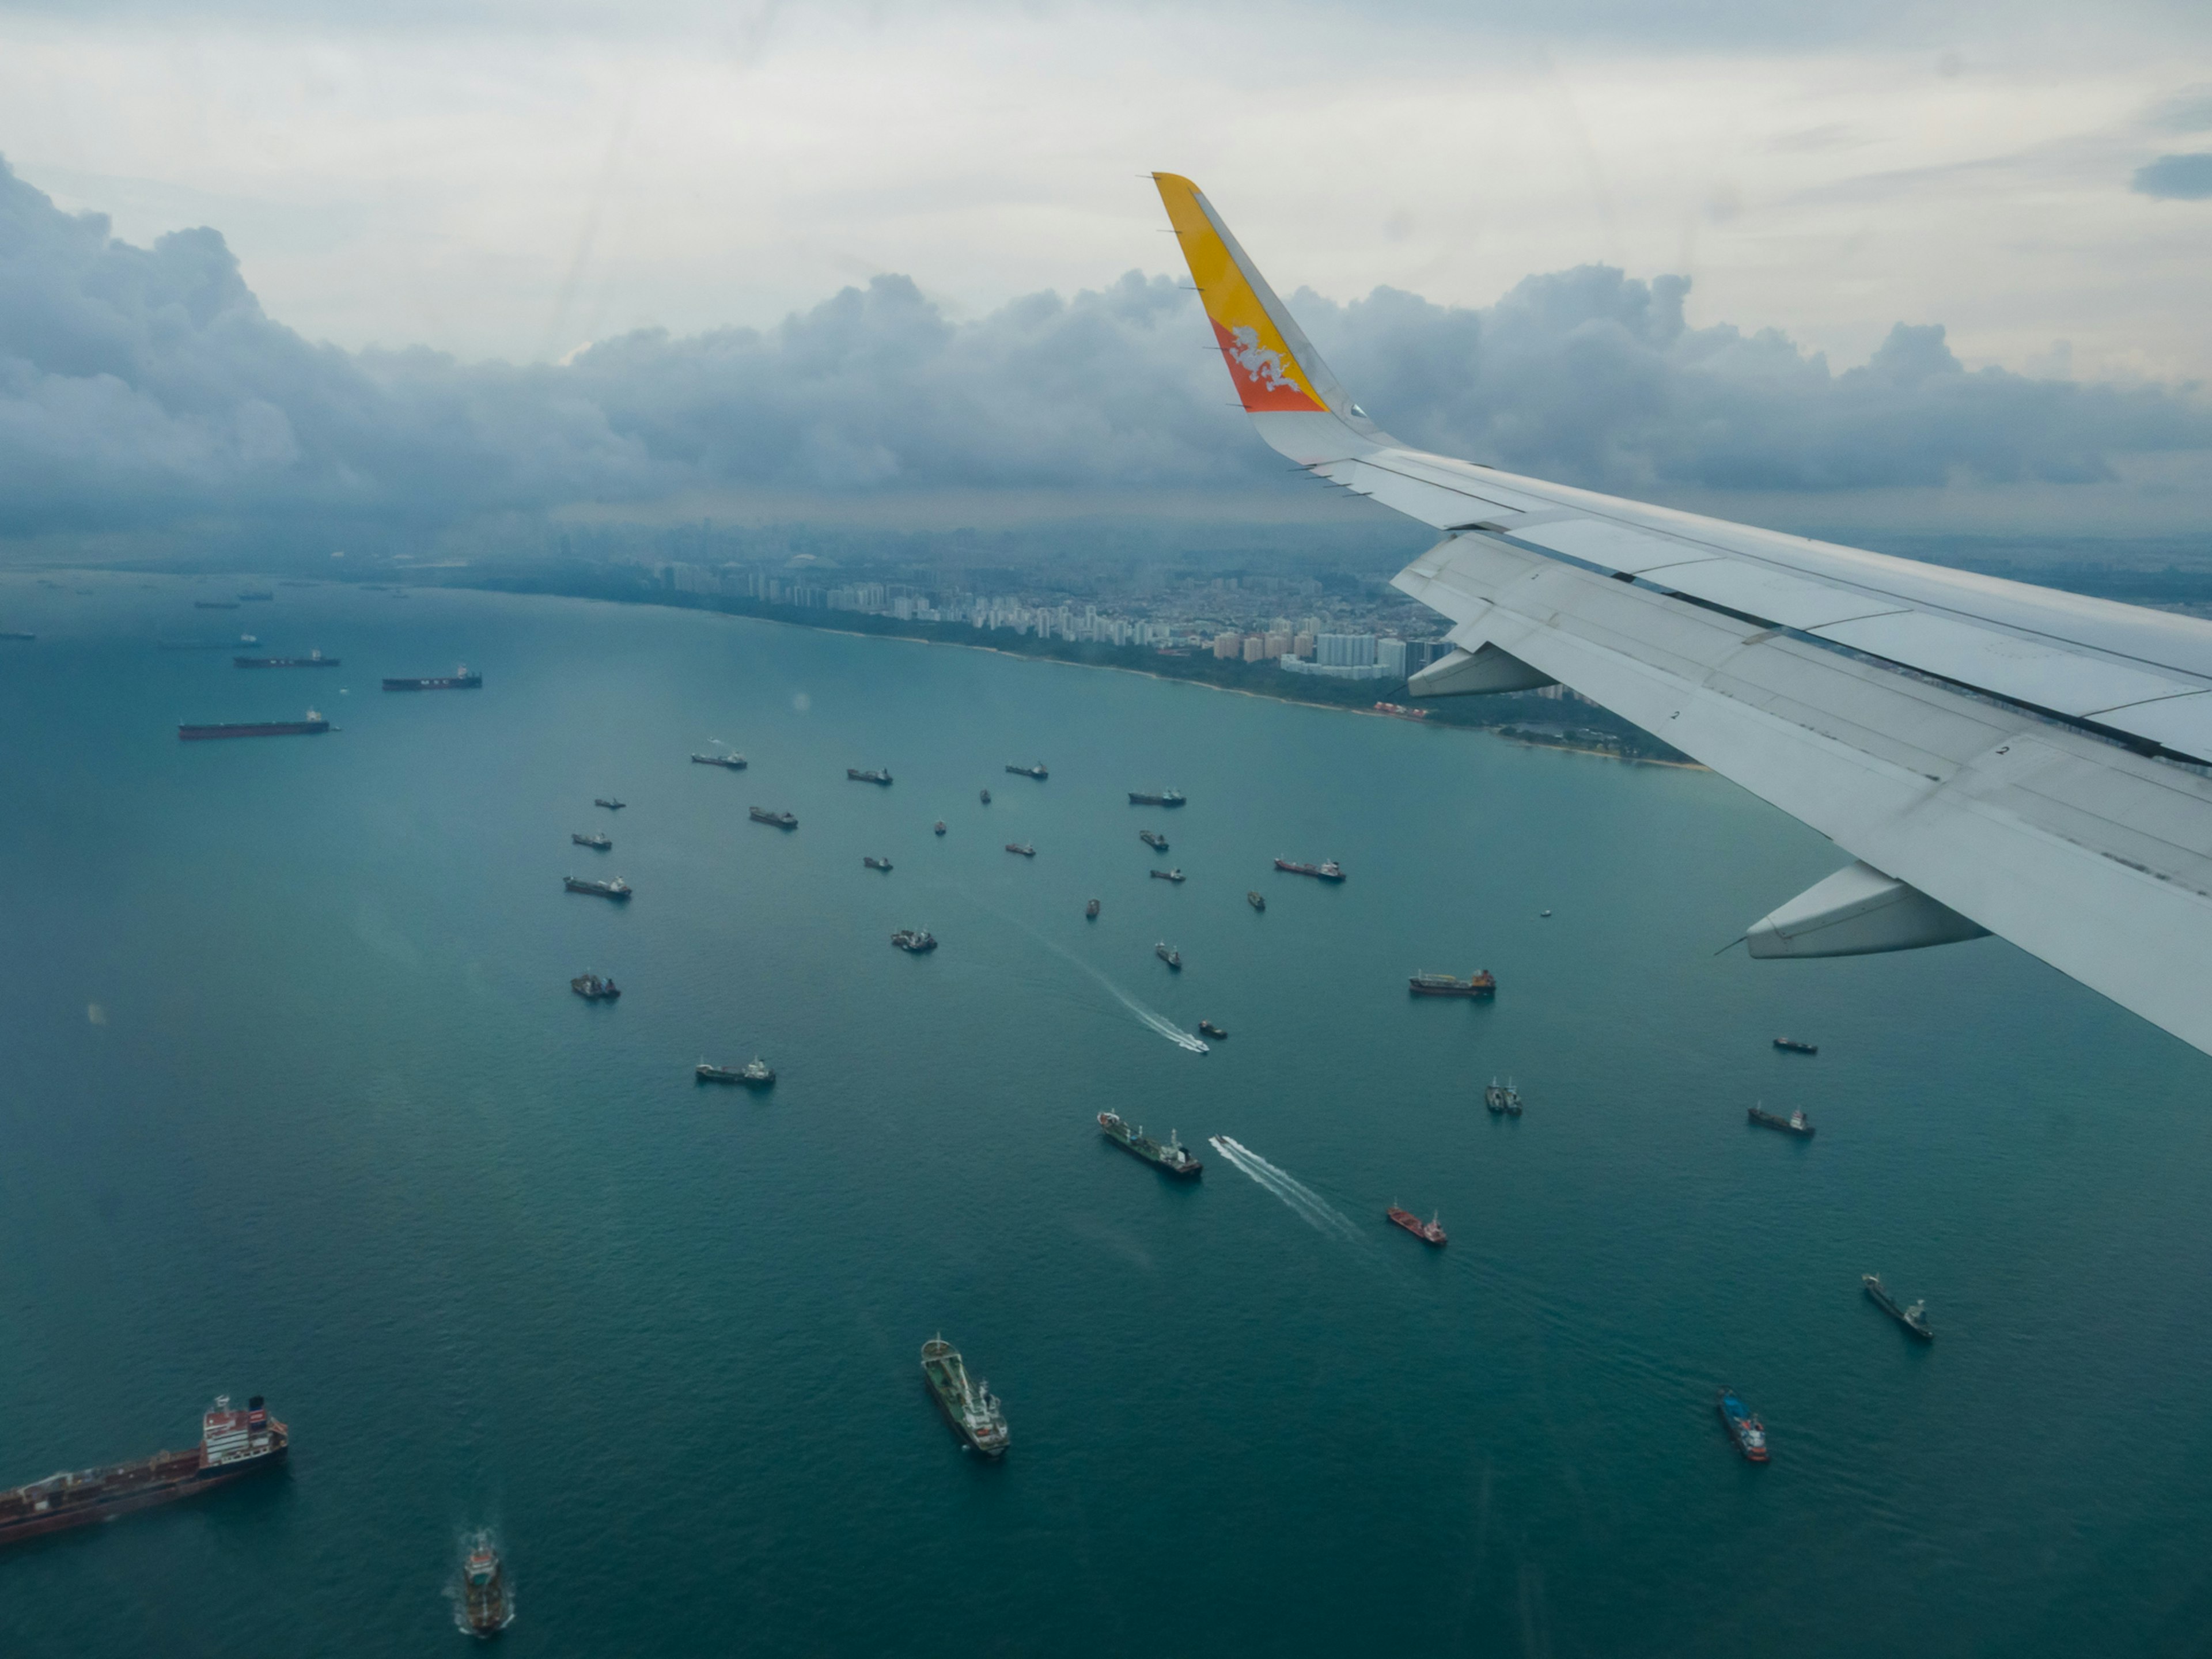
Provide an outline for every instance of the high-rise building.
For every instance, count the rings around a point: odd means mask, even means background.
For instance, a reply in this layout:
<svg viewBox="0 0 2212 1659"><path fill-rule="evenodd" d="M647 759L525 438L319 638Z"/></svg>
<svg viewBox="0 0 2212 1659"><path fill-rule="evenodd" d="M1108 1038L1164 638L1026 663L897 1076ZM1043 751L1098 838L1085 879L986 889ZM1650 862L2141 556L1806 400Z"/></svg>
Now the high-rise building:
<svg viewBox="0 0 2212 1659"><path fill-rule="evenodd" d="M1407 647L1405 640L1394 637L1385 637L1376 641L1375 663L1389 678L1403 678L1407 672Z"/></svg>
<svg viewBox="0 0 2212 1659"><path fill-rule="evenodd" d="M1376 641L1372 635L1322 634L1316 638L1315 659L1317 665L1331 667L1361 667L1375 665Z"/></svg>
<svg viewBox="0 0 2212 1659"><path fill-rule="evenodd" d="M1257 663L1264 659L1267 653L1267 636L1258 632L1246 636L1243 641L1242 654L1243 660L1248 663Z"/></svg>

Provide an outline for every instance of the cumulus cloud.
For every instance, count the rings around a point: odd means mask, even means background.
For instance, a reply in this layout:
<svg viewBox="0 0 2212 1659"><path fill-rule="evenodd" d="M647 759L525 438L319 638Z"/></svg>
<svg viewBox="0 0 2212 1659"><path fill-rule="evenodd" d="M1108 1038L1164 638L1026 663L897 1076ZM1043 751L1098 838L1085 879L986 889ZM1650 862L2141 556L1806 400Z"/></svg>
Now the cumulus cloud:
<svg viewBox="0 0 2212 1659"><path fill-rule="evenodd" d="M432 531L591 503L646 505L696 491L840 504L933 491L1106 493L1141 513L1161 490L1250 490L1280 475L1280 465L1226 409L1230 392L1186 287L1137 273L1072 298L1035 294L972 320L955 320L904 276L879 276L765 330L632 333L592 345L560 366L465 362L428 350L349 352L310 343L265 314L215 230L179 231L142 249L116 240L100 216L68 216L0 165L0 534L164 529L220 520L279 533L364 525ZM1838 373L1780 334L1688 325L1686 281L1589 267L1526 280L1490 308L1449 308L1389 289L1340 306L1301 293L1294 308L1368 409L1406 440L1544 476L1636 493L1676 489L1828 492L1972 479L2066 483L2106 479L2125 455L2212 448L2212 416L2191 392L2087 385L1962 367L1937 325L1899 325L1869 363Z"/></svg>

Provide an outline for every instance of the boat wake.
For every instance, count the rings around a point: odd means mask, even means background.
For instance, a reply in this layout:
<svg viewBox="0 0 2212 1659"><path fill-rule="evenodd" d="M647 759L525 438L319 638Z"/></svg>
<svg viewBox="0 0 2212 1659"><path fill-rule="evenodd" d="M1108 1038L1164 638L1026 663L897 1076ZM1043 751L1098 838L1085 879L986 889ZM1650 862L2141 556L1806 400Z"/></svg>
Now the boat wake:
<svg viewBox="0 0 2212 1659"><path fill-rule="evenodd" d="M1182 1030L1166 1017L1151 1009L1094 968L1045 935L1012 918L1000 915L1000 919L1020 929L1042 945L1074 966L1103 988L1144 1025L1188 1052L1200 1054L1210 1053L1210 1045L1199 1036Z"/></svg>
<svg viewBox="0 0 2212 1659"><path fill-rule="evenodd" d="M1361 1236L1352 1222L1301 1182L1229 1136L1212 1136L1209 1144L1225 1159L1272 1194L1316 1230L1359 1242Z"/></svg>

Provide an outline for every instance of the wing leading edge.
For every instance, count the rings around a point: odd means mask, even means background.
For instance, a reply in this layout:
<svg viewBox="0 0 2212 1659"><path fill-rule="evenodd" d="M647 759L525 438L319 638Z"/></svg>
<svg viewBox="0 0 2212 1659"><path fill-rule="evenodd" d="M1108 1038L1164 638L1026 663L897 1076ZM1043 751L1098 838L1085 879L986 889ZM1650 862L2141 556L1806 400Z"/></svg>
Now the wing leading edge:
<svg viewBox="0 0 2212 1659"><path fill-rule="evenodd" d="M2212 1047L2212 624L1729 523L1524 477L1399 444L1352 401L1194 184L1154 174L1238 395L1263 439L1304 468L1444 532L1395 583L1452 620L1453 654L1414 678L1415 696L1447 696L1562 683L1623 715L1834 840L1854 861L1747 930L1755 956L1821 956L1913 948L1996 933L2207 1053Z"/></svg>

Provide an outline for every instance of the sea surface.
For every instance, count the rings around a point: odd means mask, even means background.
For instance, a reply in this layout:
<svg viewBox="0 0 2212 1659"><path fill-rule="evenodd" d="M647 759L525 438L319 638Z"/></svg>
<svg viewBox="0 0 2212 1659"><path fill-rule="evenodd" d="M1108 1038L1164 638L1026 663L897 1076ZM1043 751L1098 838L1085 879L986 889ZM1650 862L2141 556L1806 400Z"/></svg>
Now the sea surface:
<svg viewBox="0 0 2212 1659"><path fill-rule="evenodd" d="M289 1468L191 1502L0 1553L0 1654L413 1656L463 1649L448 1595L465 1528L495 1527L517 1587L509 1655L1247 1655L1389 1651L1574 1656L2202 1654L2212 1616L2212 1062L1998 940L1881 959L1758 964L1723 945L1843 856L1724 781L1117 673L636 605L289 584L234 612L191 608L236 583L10 574L0 611L0 1482L190 1443L212 1395L264 1393L295 1436ZM963 1452L923 1391L917 1349L941 1331L1004 1399L1014 1443L1002 1465ZM1107 1108L1199 1150L1203 1182L1177 1186L1101 1139ZM328 737L183 744L178 721L297 717L311 702L339 724ZM240 672L224 652L156 649L249 629L269 652L337 654L338 670ZM1765 1416L1774 1461L1741 1461L1713 1410L1728 1383ZM1920 1348L1860 1294L1864 1271L1928 1305L1939 1340ZM1496 972L1495 1005L1410 999L1410 971ZM765 1097L696 1084L693 1065L762 1055L781 1073ZM386 696L379 677L444 673L465 659L482 692ZM1758 1102L1815 1118L1809 1143L1747 1126ZM1450 1230L1437 1250L1384 1224L1395 1200ZM564 892L565 872L626 877L627 906ZM1343 861L1340 888L1273 872L1273 856ZM588 967L618 978L619 1005L586 1006L568 982ZM1166 832L1183 884L1152 880L1143 827ZM1480 1086L1516 1079L1526 1117L1490 1119ZM1186 809L1133 809L1127 791L1169 786ZM909 924L943 941L922 959L886 943ZM717 744L749 757L743 774L689 763ZM788 835L746 820L751 804L797 812Z"/></svg>

